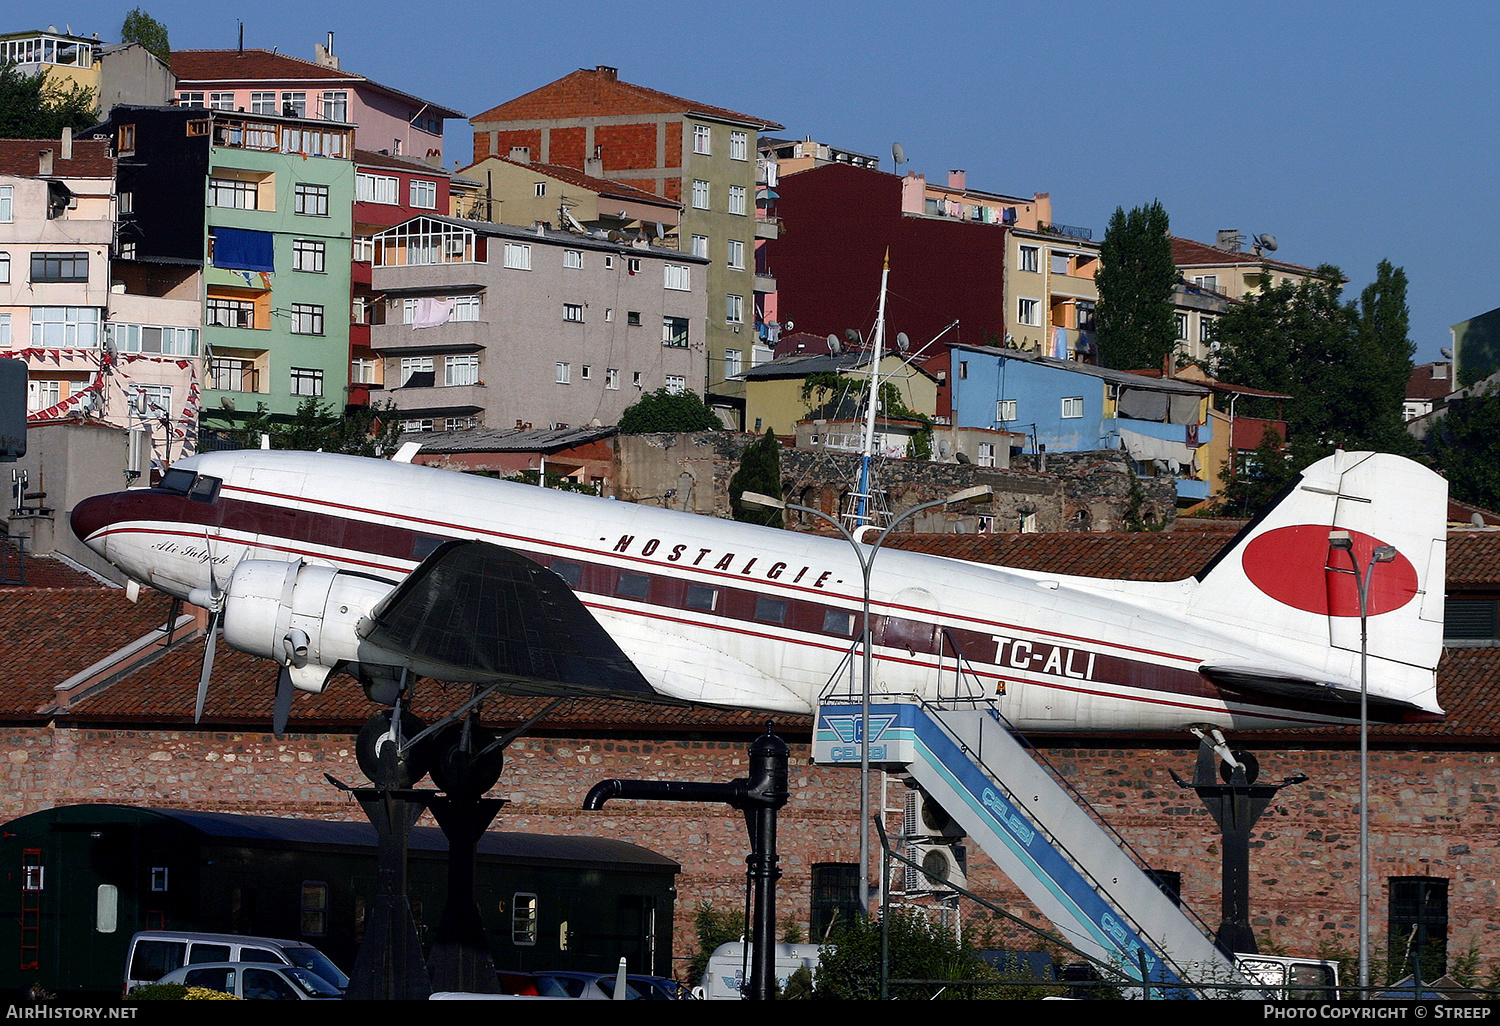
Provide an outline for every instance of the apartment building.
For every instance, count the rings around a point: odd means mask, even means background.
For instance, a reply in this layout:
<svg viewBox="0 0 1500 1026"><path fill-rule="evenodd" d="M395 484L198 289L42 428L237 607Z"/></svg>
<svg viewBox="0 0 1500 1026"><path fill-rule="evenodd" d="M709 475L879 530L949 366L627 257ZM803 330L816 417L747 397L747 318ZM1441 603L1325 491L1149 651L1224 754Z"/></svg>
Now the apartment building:
<svg viewBox="0 0 1500 1026"><path fill-rule="evenodd" d="M744 362L754 349L757 282L753 257L757 235L756 200L756 158L759 132L783 128L774 122L621 81L616 68L601 65L576 72L470 118L474 133L474 161L523 149L532 160L585 170L591 157L601 160L602 176L682 204L679 250L705 261L707 313L702 325L708 352L703 378L691 383L731 427L743 424L744 384L724 372L736 352Z"/></svg>
<svg viewBox="0 0 1500 1026"><path fill-rule="evenodd" d="M383 364L384 397L396 403L408 432L522 425L558 427L617 424L620 414L646 391L688 389L705 375L706 260L659 247L612 242L604 233L562 232L539 224L529 228L426 214L376 234L371 240L372 286L384 300L372 309L371 348Z"/></svg>
<svg viewBox="0 0 1500 1026"><path fill-rule="evenodd" d="M348 375L354 173L351 125L272 115L249 116L207 109L120 106L99 130L112 137L119 162L118 192L129 223L129 239L121 244L121 255L142 264L201 267L204 278L201 318L206 359L202 419L206 429L228 429L263 406L274 416L289 416L309 397L342 405Z"/></svg>

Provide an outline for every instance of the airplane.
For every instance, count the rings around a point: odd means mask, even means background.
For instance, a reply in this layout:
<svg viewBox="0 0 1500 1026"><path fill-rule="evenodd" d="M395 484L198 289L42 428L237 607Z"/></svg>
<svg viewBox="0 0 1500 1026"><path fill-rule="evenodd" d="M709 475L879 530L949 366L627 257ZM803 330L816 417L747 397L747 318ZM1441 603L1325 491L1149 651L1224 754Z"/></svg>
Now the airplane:
<svg viewBox="0 0 1500 1026"><path fill-rule="evenodd" d="M201 454L176 462L154 487L86 498L70 516L76 536L132 580L211 611L198 711L209 683L215 625L230 646L280 663L274 728L282 733L295 690L321 694L336 671L350 674L387 711L366 724L373 739L401 738L407 682L418 676L548 696L594 694L809 714L829 690L850 682L864 596L861 566L849 541L490 479L403 462L297 451L244 450ZM1313 465L1197 575L1174 583L1104 580L993 566L893 549L880 550L870 577L875 696L940 697L963 685L977 690L1022 731L1125 732L1295 727L1358 722L1362 679L1372 722L1440 720L1434 673L1442 650L1447 482L1411 461L1385 454L1341 451Z"/></svg>

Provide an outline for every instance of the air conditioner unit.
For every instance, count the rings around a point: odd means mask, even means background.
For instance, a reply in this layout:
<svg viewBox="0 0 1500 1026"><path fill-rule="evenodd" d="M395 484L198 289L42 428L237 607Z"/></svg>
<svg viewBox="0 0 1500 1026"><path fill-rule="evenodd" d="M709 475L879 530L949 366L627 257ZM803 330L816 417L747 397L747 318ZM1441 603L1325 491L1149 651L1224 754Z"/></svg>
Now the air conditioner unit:
<svg viewBox="0 0 1500 1026"><path fill-rule="evenodd" d="M966 865L966 847L961 844L941 844L937 845L917 845L921 853L917 860L921 867L921 872L909 871L907 891L940 892L951 892L955 887L967 888Z"/></svg>

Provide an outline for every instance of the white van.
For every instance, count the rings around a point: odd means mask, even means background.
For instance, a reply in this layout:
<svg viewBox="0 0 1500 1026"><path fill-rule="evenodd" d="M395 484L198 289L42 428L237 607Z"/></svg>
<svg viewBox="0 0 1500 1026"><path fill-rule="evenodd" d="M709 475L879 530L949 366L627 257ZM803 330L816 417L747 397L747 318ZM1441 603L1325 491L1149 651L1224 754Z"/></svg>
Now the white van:
<svg viewBox="0 0 1500 1026"><path fill-rule="evenodd" d="M318 949L304 942L251 936L169 931L142 931L133 935L127 955L122 995L143 984L157 982L166 974L185 965L230 962L255 962L299 966L321 977L341 992L347 991L349 978Z"/></svg>
<svg viewBox="0 0 1500 1026"><path fill-rule="evenodd" d="M749 963L744 941L736 941L722 944L713 952L700 984L693 988L693 998L742 1000L742 988ZM778 990L784 988L790 976L803 966L815 972L823 945L778 943L775 947L773 972Z"/></svg>

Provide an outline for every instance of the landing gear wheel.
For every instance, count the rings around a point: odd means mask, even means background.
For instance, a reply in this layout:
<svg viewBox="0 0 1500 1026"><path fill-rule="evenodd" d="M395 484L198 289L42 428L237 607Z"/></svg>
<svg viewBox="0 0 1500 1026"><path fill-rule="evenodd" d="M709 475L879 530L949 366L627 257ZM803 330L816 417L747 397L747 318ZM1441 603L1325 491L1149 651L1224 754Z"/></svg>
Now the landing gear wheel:
<svg viewBox="0 0 1500 1026"><path fill-rule="evenodd" d="M486 751L497 736L474 719L470 719L468 745L464 743L465 722L461 721L450 723L433 736L431 775L436 786L452 798L478 798L495 785L503 770L503 750L499 748Z"/></svg>
<svg viewBox="0 0 1500 1026"><path fill-rule="evenodd" d="M1258 759L1251 753L1239 750L1232 750L1233 756L1245 766L1245 782L1252 785L1258 779L1259 769ZM1220 762L1220 775L1225 784L1232 783L1233 769L1227 762Z"/></svg>
<svg viewBox="0 0 1500 1026"><path fill-rule="evenodd" d="M372 716L361 729L356 739L356 758L361 769L377 788L403 789L412 787L428 773L431 751L428 738L415 746L407 745L404 752L398 750L391 711L383 711ZM416 736L425 726L424 722L412 713L402 710L399 726L403 743Z"/></svg>

